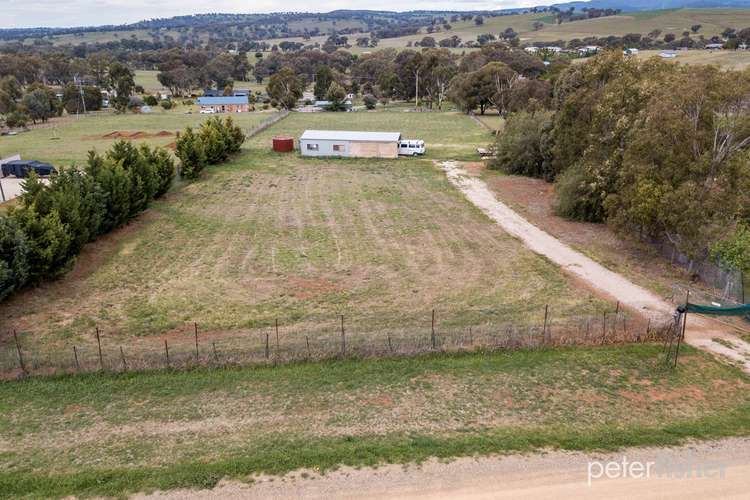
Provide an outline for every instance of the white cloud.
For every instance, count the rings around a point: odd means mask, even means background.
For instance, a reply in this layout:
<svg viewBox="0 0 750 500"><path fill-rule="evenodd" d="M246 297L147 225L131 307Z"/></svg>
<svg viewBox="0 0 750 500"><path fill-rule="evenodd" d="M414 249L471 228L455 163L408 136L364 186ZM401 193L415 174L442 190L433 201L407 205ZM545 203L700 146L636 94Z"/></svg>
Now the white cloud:
<svg viewBox="0 0 750 500"><path fill-rule="evenodd" d="M150 18L175 16L209 12L236 13L287 11L305 11L326 12L333 10L355 8L351 1L339 0L320 0L312 9L309 1L299 0L290 0L282 5L276 0L257 0L250 3L233 0L217 0L209 2L194 0L172 0L157 2L142 0L67 0L63 2L56 0L0 0L0 28L49 26L54 27L81 26L130 23ZM488 10L539 5L539 0L415 0L408 3L394 0L381 0L376 2L355 5L357 9L388 10L404 11L407 5L409 10Z"/></svg>

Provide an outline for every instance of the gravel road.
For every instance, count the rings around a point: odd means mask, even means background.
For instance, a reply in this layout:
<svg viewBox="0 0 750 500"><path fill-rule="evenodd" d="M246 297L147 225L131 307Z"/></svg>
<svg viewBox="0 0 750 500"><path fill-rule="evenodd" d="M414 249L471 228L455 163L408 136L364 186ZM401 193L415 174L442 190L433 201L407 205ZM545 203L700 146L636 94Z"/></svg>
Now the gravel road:
<svg viewBox="0 0 750 500"><path fill-rule="evenodd" d="M344 468L322 476L311 471L297 471L282 478L258 477L254 483L224 482L212 490L178 490L135 497L141 499L196 499L207 498L286 499L296 498L315 499L553 499L676 499L680 500L705 499L747 499L750 491L750 439L733 438L711 443L703 443L668 449L648 448L630 449L608 454L588 454L557 451L533 455L516 455L504 457L463 458L447 463L431 460L419 466L388 465L375 469L368 468L360 469ZM606 467L608 463L617 463L620 472L607 479L606 473L597 479L601 467ZM639 474L634 463L643 465L644 472ZM624 458L628 461L624 469L621 465ZM645 471L651 463L649 478Z"/></svg>

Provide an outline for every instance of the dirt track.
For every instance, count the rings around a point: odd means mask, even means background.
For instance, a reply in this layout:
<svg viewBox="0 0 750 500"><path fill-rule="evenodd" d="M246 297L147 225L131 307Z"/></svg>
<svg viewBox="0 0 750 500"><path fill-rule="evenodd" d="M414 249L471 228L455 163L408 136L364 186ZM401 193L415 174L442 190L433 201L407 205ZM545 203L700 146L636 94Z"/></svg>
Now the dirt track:
<svg viewBox="0 0 750 500"><path fill-rule="evenodd" d="M630 449L611 454L590 454L563 452L551 452L540 455L477 458L463 458L447 463L432 460L420 466L389 465L376 469L356 469L347 468L322 476L310 471L298 471L281 478L260 477L251 485L235 482L223 482L216 489L199 491L179 490L138 497L143 498L197 499L202 498L252 498L277 499L286 498L327 499L360 498L441 499L445 498L488 499L596 499L600 498L617 499L661 499L746 498L750 487L750 439L728 439L723 441L669 449ZM589 462L622 462L624 457L630 462L653 463L651 478L594 479L588 484ZM715 478L696 477L698 471L714 473ZM687 471L692 471L691 477L687 477ZM591 466L595 476L596 466ZM713 470L704 469L705 464Z"/></svg>
<svg viewBox="0 0 750 500"><path fill-rule="evenodd" d="M620 302L624 306L654 319L663 319L672 313L675 307L648 290L633 283L619 274L613 272L570 247L526 220L509 207L498 200L482 180L468 175L458 163L453 161L439 163L450 181L475 205L511 235L518 238L534 252L544 256L568 272L583 280L592 288ZM746 372L750 373L750 345L705 318L690 316L687 322L685 341L694 346L729 358L743 367ZM715 342L715 338L722 338L724 342Z"/></svg>

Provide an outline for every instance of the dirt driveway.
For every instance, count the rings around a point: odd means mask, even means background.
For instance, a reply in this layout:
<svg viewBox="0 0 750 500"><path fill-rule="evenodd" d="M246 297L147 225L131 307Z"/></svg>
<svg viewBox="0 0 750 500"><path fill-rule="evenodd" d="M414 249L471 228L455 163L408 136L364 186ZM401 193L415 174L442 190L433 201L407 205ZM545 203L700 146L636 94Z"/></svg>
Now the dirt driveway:
<svg viewBox="0 0 750 500"><path fill-rule="evenodd" d="M212 490L179 490L155 493L135 498L186 499L212 498L279 499L297 498L316 499L367 499L382 498L415 499L600 499L662 499L747 498L750 485L750 439L734 438L721 441L666 449L648 448L623 450L617 453L590 454L553 451L543 454L500 457L462 458L445 464L433 459L419 466L388 465L376 469L366 468L360 469L344 468L322 476L313 471L296 471L281 478L260 477L252 484L225 481ZM600 468L610 463L622 464L624 458L628 464L652 464L649 474L624 473L599 476ZM629 465L627 471L633 471L635 466Z"/></svg>
<svg viewBox="0 0 750 500"><path fill-rule="evenodd" d="M674 312L674 307L650 291L633 283L621 275L611 271L588 257L575 250L529 222L505 204L498 200L483 180L471 176L455 161L444 161L439 164L452 184L458 188L470 201L511 235L519 239L531 250L547 258L584 282L593 289L620 302L625 307L656 320L663 320ZM729 358L742 366L750 374L750 345L734 335L718 327L712 322L693 315L688 318L685 339L691 345Z"/></svg>

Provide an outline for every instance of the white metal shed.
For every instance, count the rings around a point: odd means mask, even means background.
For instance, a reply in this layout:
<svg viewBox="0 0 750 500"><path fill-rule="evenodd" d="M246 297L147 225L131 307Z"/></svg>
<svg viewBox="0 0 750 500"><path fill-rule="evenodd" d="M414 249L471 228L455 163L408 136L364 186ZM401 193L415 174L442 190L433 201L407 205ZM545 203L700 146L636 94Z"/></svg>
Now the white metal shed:
<svg viewBox="0 0 750 500"><path fill-rule="evenodd" d="M402 134L397 132L334 131L329 130L306 130L299 139L300 151L303 156L341 157L384 158L398 158L398 144Z"/></svg>

